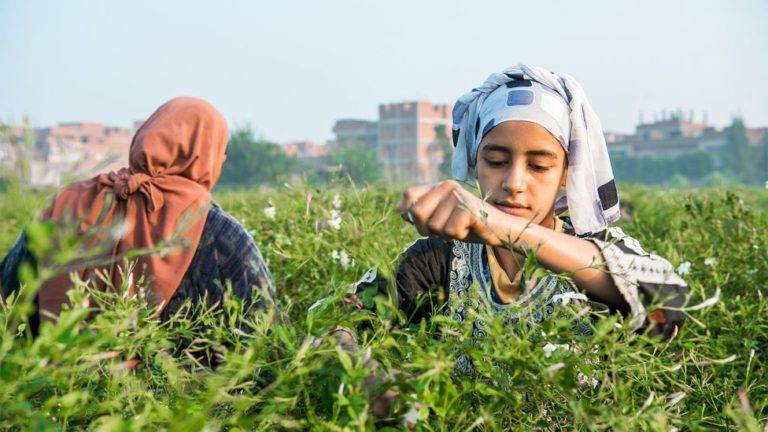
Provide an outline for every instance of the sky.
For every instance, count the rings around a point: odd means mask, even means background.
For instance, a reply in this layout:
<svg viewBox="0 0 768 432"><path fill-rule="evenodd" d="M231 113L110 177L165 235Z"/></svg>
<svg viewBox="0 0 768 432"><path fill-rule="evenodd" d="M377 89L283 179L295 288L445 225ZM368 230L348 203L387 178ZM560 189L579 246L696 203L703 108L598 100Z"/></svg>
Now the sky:
<svg viewBox="0 0 768 432"><path fill-rule="evenodd" d="M695 121L706 115L710 123L721 128L735 116L742 116L748 126L768 126L768 4L763 0L540 1L389 0L385 2L341 0L305 1L202 1L178 0L86 1L0 0L0 121L18 125L26 115L36 127L71 121L93 121L125 127L146 117L163 102L177 95L199 96L214 103L234 127L250 124L260 137L279 142L307 139L322 142L333 137L332 124L339 118L376 119L378 103L424 100L449 104L494 72L522 62L570 74L580 81L607 131L632 133L642 111L646 122L670 110L694 111Z"/></svg>

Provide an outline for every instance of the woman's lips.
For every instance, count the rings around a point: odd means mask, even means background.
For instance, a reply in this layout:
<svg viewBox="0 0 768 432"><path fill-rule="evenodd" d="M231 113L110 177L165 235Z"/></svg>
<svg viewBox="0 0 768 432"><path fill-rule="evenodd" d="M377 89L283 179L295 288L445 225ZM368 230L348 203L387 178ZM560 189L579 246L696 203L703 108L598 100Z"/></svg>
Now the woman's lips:
<svg viewBox="0 0 768 432"><path fill-rule="evenodd" d="M529 208L517 205L512 205L497 203L493 206L505 213L516 216L523 216L529 213Z"/></svg>

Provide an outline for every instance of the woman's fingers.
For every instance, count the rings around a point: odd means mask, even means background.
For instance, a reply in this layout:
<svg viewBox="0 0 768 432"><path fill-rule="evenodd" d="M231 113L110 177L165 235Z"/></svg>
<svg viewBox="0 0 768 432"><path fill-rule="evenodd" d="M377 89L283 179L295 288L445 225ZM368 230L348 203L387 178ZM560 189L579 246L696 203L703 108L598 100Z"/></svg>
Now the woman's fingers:
<svg viewBox="0 0 768 432"><path fill-rule="evenodd" d="M428 192L420 196L417 201L413 203L408 212L407 216L412 219L414 224L421 235L427 235L431 234L430 229L430 221L434 215L436 209L442 204L445 199L451 195L452 185L444 182L428 191Z"/></svg>
<svg viewBox="0 0 768 432"><path fill-rule="evenodd" d="M401 199L397 205L397 210L402 214L406 213L413 205L419 198L434 188L430 185L423 185L409 188L405 190Z"/></svg>
<svg viewBox="0 0 768 432"><path fill-rule="evenodd" d="M403 219L412 224L417 225L417 221L414 214L414 208L421 199L422 204L417 207L421 209L421 214L428 210L428 206L432 201L431 194L441 185L423 185L409 188L404 191L403 196L397 205L397 209Z"/></svg>
<svg viewBox="0 0 768 432"><path fill-rule="evenodd" d="M464 189L457 183L453 181L445 181L433 187L427 186L419 186L407 189L398 207L404 219L414 224L419 233L425 236L434 234L445 238L493 244L499 242L495 234L481 214L481 210L485 208L480 199Z"/></svg>
<svg viewBox="0 0 768 432"><path fill-rule="evenodd" d="M357 310L361 310L364 306L362 302L358 297L356 294L346 294L343 299L343 302L348 305L352 305L353 304L356 309Z"/></svg>
<svg viewBox="0 0 768 432"><path fill-rule="evenodd" d="M472 214L457 206L445 223L443 229L444 236L452 239L465 240L469 235L473 220Z"/></svg>
<svg viewBox="0 0 768 432"><path fill-rule="evenodd" d="M518 217L505 214L464 189L456 181L445 181L433 186L418 186L407 189L397 207L403 218L413 224L421 235L438 235L445 238L492 245L499 245L512 236Z"/></svg>
<svg viewBox="0 0 768 432"><path fill-rule="evenodd" d="M449 191L441 196L439 201L432 211L430 215L423 223L430 234L445 236L444 228L454 212L461 211L457 206L458 202L454 194Z"/></svg>

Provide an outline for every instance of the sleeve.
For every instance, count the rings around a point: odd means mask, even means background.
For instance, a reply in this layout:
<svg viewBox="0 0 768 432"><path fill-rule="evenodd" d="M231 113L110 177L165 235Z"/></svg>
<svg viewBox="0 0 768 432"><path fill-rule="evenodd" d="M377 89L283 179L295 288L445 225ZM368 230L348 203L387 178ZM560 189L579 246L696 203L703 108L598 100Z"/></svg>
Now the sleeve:
<svg viewBox="0 0 768 432"><path fill-rule="evenodd" d="M26 241L25 234L22 233L11 248L0 264L0 286L3 300L12 293L19 290L21 286L18 273L20 267L23 262L28 262L34 266L35 262L34 258L26 246Z"/></svg>
<svg viewBox="0 0 768 432"><path fill-rule="evenodd" d="M620 228L612 227L587 239L595 243L601 250L607 269L619 291L630 307L630 325L636 329L646 326L652 326L651 333L661 335L666 338L674 336L685 319L685 315L681 311L666 309L667 307L679 308L686 302L689 291L687 283L675 272L672 265L665 259L655 254L644 251L639 242L626 234ZM649 311L648 308L660 304L660 306Z"/></svg>
<svg viewBox="0 0 768 432"><path fill-rule="evenodd" d="M222 230L215 237L215 253L219 277L223 284L230 281L234 294L244 300L246 308L254 307L261 308L272 304L276 296L275 288L267 265L253 239L243 226L227 215L223 215L224 219Z"/></svg>
<svg viewBox="0 0 768 432"><path fill-rule="evenodd" d="M370 293L391 296L392 300L406 315L409 322L416 322L429 317L447 303L448 297L448 270L451 257L450 242L434 236L418 239L401 254L397 268L395 286L393 291L390 281L376 274L375 269L370 270L362 279L355 284L352 291L360 298L370 297Z"/></svg>
<svg viewBox="0 0 768 432"><path fill-rule="evenodd" d="M276 296L275 288L267 265L253 239L243 229L241 244L227 254L230 258L222 263L220 271L223 280L230 280L235 294L246 300L246 307L255 306L259 309L271 304Z"/></svg>
<svg viewBox="0 0 768 432"><path fill-rule="evenodd" d="M194 257L183 279L163 313L162 319L166 319L177 312L186 302L201 303L204 299L209 307L222 301L226 295L225 286L231 285L233 295L243 300L246 311L253 307L262 308L272 303L275 298L275 290L267 265L249 233L240 224L217 207L213 207L209 212L204 230Z"/></svg>
<svg viewBox="0 0 768 432"><path fill-rule="evenodd" d="M22 263L26 262L30 264L32 268L36 268L36 261L32 253L26 246L26 235L22 232L8 253L0 263L0 300L4 301L9 295L20 290L22 284L18 274ZM32 303L34 308L29 316L29 328L33 335L37 336L39 327L39 314L37 313L39 306L38 298L36 295Z"/></svg>

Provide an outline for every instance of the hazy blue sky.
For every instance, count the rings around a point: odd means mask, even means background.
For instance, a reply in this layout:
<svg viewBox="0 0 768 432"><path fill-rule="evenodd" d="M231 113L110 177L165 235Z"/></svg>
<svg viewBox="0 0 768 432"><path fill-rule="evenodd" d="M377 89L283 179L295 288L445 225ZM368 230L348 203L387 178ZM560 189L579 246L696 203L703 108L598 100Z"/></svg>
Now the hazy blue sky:
<svg viewBox="0 0 768 432"><path fill-rule="evenodd" d="M642 109L647 120L664 109L695 109L698 120L706 110L711 123L722 126L739 112L750 126L768 126L768 1L657 1L552 1L548 2L428 0L351 1L119 1L0 1L0 120L17 123L26 114L39 126L64 121L97 121L126 126L149 115L159 104L176 95L195 95L212 101L234 125L250 122L259 133L272 140L328 139L335 119L347 117L376 119L378 103L420 99L452 103L461 93L482 82L489 73L521 61L569 73L580 80L607 130L631 132Z"/></svg>

